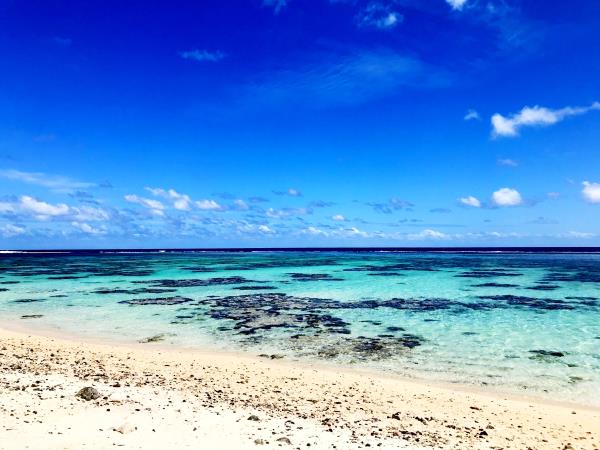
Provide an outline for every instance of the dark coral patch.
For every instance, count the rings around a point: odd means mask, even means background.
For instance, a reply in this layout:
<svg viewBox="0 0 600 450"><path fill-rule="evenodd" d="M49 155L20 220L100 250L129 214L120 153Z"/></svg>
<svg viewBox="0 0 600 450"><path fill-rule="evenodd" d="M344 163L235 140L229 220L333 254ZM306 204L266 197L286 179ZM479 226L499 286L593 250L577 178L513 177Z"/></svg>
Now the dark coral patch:
<svg viewBox="0 0 600 450"><path fill-rule="evenodd" d="M237 276L232 277L215 278L203 279L167 279L153 280L146 282L141 281L138 283L147 283L163 287L181 288L188 287L199 287L206 286L225 285L249 283L263 283L260 281L249 280L243 277Z"/></svg>
<svg viewBox="0 0 600 450"><path fill-rule="evenodd" d="M312 274L302 273L288 273L289 276L296 281L304 282L307 281L345 281L341 278L336 278L329 274L322 274L316 273Z"/></svg>
<svg viewBox="0 0 600 450"><path fill-rule="evenodd" d="M249 291L270 290L276 290L277 288L273 286L263 285L256 286L252 285L248 285L250 286L239 286L233 287L233 289L238 290Z"/></svg>
<svg viewBox="0 0 600 450"><path fill-rule="evenodd" d="M487 283L482 283L473 285L473 287L488 287L505 288L509 288L518 287L518 285L509 283L505 283L485 282Z"/></svg>
<svg viewBox="0 0 600 450"><path fill-rule="evenodd" d="M194 300L184 297L177 296L173 297L153 298L125 300L118 302L122 304L137 305L174 305L192 302Z"/></svg>

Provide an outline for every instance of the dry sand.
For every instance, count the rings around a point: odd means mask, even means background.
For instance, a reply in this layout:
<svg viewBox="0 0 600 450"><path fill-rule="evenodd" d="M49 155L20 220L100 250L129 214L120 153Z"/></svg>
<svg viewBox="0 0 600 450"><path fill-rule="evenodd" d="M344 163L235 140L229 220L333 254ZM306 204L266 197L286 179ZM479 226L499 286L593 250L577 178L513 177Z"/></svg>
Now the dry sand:
<svg viewBox="0 0 600 450"><path fill-rule="evenodd" d="M139 448L148 449L185 448L209 449L312 448L395 448L595 449L600 447L600 410L596 409L475 391L464 388L433 385L379 374L309 366L232 354L166 349L150 344L126 346L77 342L73 340L0 329L0 449L22 449ZM95 387L101 395L98 399L86 401L75 395L85 386Z"/></svg>

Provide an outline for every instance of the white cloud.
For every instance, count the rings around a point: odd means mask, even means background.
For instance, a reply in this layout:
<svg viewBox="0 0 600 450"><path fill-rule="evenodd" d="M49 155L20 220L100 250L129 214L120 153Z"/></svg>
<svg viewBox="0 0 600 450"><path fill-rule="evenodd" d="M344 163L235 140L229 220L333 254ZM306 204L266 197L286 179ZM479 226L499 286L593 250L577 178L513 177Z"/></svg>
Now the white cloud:
<svg viewBox="0 0 600 450"><path fill-rule="evenodd" d="M223 59L228 55L220 51L212 51L197 49L190 50L179 52L180 57L184 59L192 60L202 62L217 62Z"/></svg>
<svg viewBox="0 0 600 450"><path fill-rule="evenodd" d="M11 203L5 202L0 202L0 213L11 213L15 212L15 208L14 207Z"/></svg>
<svg viewBox="0 0 600 450"><path fill-rule="evenodd" d="M8 238L17 236L25 233L26 232L25 228L11 224L7 224L1 227L0 228L0 235L2 235L2 237Z"/></svg>
<svg viewBox="0 0 600 450"><path fill-rule="evenodd" d="M6 170L0 170L0 177L12 180L40 186L46 187L58 192L68 192L79 189L84 189L96 186L95 184L91 183L75 181L67 177L46 174L38 172L27 172L11 169Z"/></svg>
<svg viewBox="0 0 600 450"><path fill-rule="evenodd" d="M556 110L538 106L530 107L526 106L517 113L507 117L497 113L493 115L491 119L492 128L492 136L497 137L501 136L510 137L517 136L520 128L526 126L549 126L561 121L570 116L581 115L593 110L600 110L600 102L595 102L589 106L581 107L566 107Z"/></svg>
<svg viewBox="0 0 600 450"><path fill-rule="evenodd" d="M332 220L337 221L344 221L346 220L344 216L340 214L335 214L337 215L332 216Z"/></svg>
<svg viewBox="0 0 600 450"><path fill-rule="evenodd" d="M300 216L305 215L310 213L310 210L306 208L287 208L279 209L269 208L266 210L266 214L268 217L280 219L286 218L294 216Z"/></svg>
<svg viewBox="0 0 600 450"><path fill-rule="evenodd" d="M455 10L461 10L467 2L467 0L446 0L447 3Z"/></svg>
<svg viewBox="0 0 600 450"><path fill-rule="evenodd" d="M369 237L369 233L361 230L355 227L351 227L351 228L345 230L347 233L348 234L352 236Z"/></svg>
<svg viewBox="0 0 600 450"><path fill-rule="evenodd" d="M195 204L198 209L205 210L221 210L222 206L214 200L204 199L205 200L200 200L195 202Z"/></svg>
<svg viewBox="0 0 600 450"><path fill-rule="evenodd" d="M523 202L521 195L517 190L509 188L501 188L492 194L492 202L498 206L516 206L522 204Z"/></svg>
<svg viewBox="0 0 600 450"><path fill-rule="evenodd" d="M300 232L303 234L308 234L314 236L327 236L328 234L327 232L313 226L310 226Z"/></svg>
<svg viewBox="0 0 600 450"><path fill-rule="evenodd" d="M267 225L260 225L259 227L258 225L258 229L261 233L268 234L272 234L275 232Z"/></svg>
<svg viewBox="0 0 600 450"><path fill-rule="evenodd" d="M248 210L249 208L248 204L243 200L241 199L237 199L233 202L237 209L242 210Z"/></svg>
<svg viewBox="0 0 600 450"><path fill-rule="evenodd" d="M561 194L558 192L549 192L548 191L547 196L552 199L556 199L560 197Z"/></svg>
<svg viewBox="0 0 600 450"><path fill-rule="evenodd" d="M71 225L80 231L87 234L97 235L106 234L106 229L103 227L94 227L86 223L84 223L75 221L71 223Z"/></svg>
<svg viewBox="0 0 600 450"><path fill-rule="evenodd" d="M407 235L407 240L447 240L451 238L450 236L444 233L431 229L427 229L415 234L411 234Z"/></svg>
<svg viewBox="0 0 600 450"><path fill-rule="evenodd" d="M587 239L592 238L596 236L596 234L587 232L569 231L566 235L566 237L568 237L580 239Z"/></svg>
<svg viewBox="0 0 600 450"><path fill-rule="evenodd" d="M511 159L505 158L507 159L498 159L498 164L501 165L511 167L516 167L519 165L518 162L512 159Z"/></svg>
<svg viewBox="0 0 600 450"><path fill-rule="evenodd" d="M600 183L588 182L590 181L585 181L581 184L583 184L582 194L585 200L591 203L600 203Z"/></svg>
<svg viewBox="0 0 600 450"><path fill-rule="evenodd" d="M480 116L478 112L477 111L473 109L469 109L465 115L464 118L465 121L478 120L480 120Z"/></svg>
<svg viewBox="0 0 600 450"><path fill-rule="evenodd" d="M403 15L390 9L389 6L381 3L372 2L357 16L358 26L378 28L384 30L393 28L402 22L404 18Z"/></svg>
<svg viewBox="0 0 600 450"><path fill-rule="evenodd" d="M78 207L71 207L73 218L77 221L104 221L110 219L110 215L105 209L89 206L82 206Z"/></svg>
<svg viewBox="0 0 600 450"><path fill-rule="evenodd" d="M480 200L473 196L468 196L459 199L459 202L464 205L473 207L478 208L482 207Z"/></svg>
<svg viewBox="0 0 600 450"><path fill-rule="evenodd" d="M289 196L295 197L302 196L302 193L297 189L293 188L289 188L287 192Z"/></svg>
<svg viewBox="0 0 600 450"><path fill-rule="evenodd" d="M146 190L150 192L154 195L172 201L174 208L178 210L182 210L186 211L190 209L190 204L191 200L188 195L179 193L173 189L166 190L159 188L151 188L147 187Z"/></svg>
<svg viewBox="0 0 600 450"><path fill-rule="evenodd" d="M151 199L144 198L133 194L129 194L124 197L127 202L138 204L148 209L152 215L163 216L164 214L164 205L160 201Z"/></svg>
<svg viewBox="0 0 600 450"><path fill-rule="evenodd" d="M62 203L54 205L41 201L29 196L21 196L19 200L19 208L25 212L32 214L42 221L50 217L69 215L70 209L66 204Z"/></svg>
<svg viewBox="0 0 600 450"><path fill-rule="evenodd" d="M271 228L267 224L258 225L241 222L243 223L238 223L236 228L239 233L248 234L246 233L254 234L258 233L262 234L271 235L277 232Z"/></svg>

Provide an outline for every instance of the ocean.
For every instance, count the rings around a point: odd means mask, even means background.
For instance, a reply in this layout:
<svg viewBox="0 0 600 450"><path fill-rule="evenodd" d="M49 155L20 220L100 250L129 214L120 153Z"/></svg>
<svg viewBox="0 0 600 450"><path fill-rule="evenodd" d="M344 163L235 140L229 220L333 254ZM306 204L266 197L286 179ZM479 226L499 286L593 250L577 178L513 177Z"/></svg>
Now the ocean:
<svg viewBox="0 0 600 450"><path fill-rule="evenodd" d="M398 374L412 378L463 384L600 406L600 253L595 249L340 249L227 251L223 250L122 251L4 252L0 255L0 321L88 338L196 348L246 352L265 357L339 365Z"/></svg>

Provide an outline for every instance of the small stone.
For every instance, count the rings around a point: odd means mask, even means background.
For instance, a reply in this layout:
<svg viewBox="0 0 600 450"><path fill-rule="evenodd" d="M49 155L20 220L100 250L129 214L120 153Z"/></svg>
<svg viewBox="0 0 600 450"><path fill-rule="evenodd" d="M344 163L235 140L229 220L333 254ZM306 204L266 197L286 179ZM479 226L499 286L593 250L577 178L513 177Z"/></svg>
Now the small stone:
<svg viewBox="0 0 600 450"><path fill-rule="evenodd" d="M255 421L256 422L260 421L259 417L255 415L250 415L252 416L249 416L247 420L251 421Z"/></svg>
<svg viewBox="0 0 600 450"><path fill-rule="evenodd" d="M285 437L281 437L276 440L278 442L287 444L291 445L291 442L289 438Z"/></svg>
<svg viewBox="0 0 600 450"><path fill-rule="evenodd" d="M95 388L91 387L88 386L81 389L75 396L83 399L87 401L94 400L95 400L101 397L101 395Z"/></svg>
<svg viewBox="0 0 600 450"><path fill-rule="evenodd" d="M398 412L391 414L391 418L397 420L401 420L400 415L400 413Z"/></svg>
<svg viewBox="0 0 600 450"><path fill-rule="evenodd" d="M255 439L254 442L256 445L264 445L265 443L266 442L262 439Z"/></svg>

